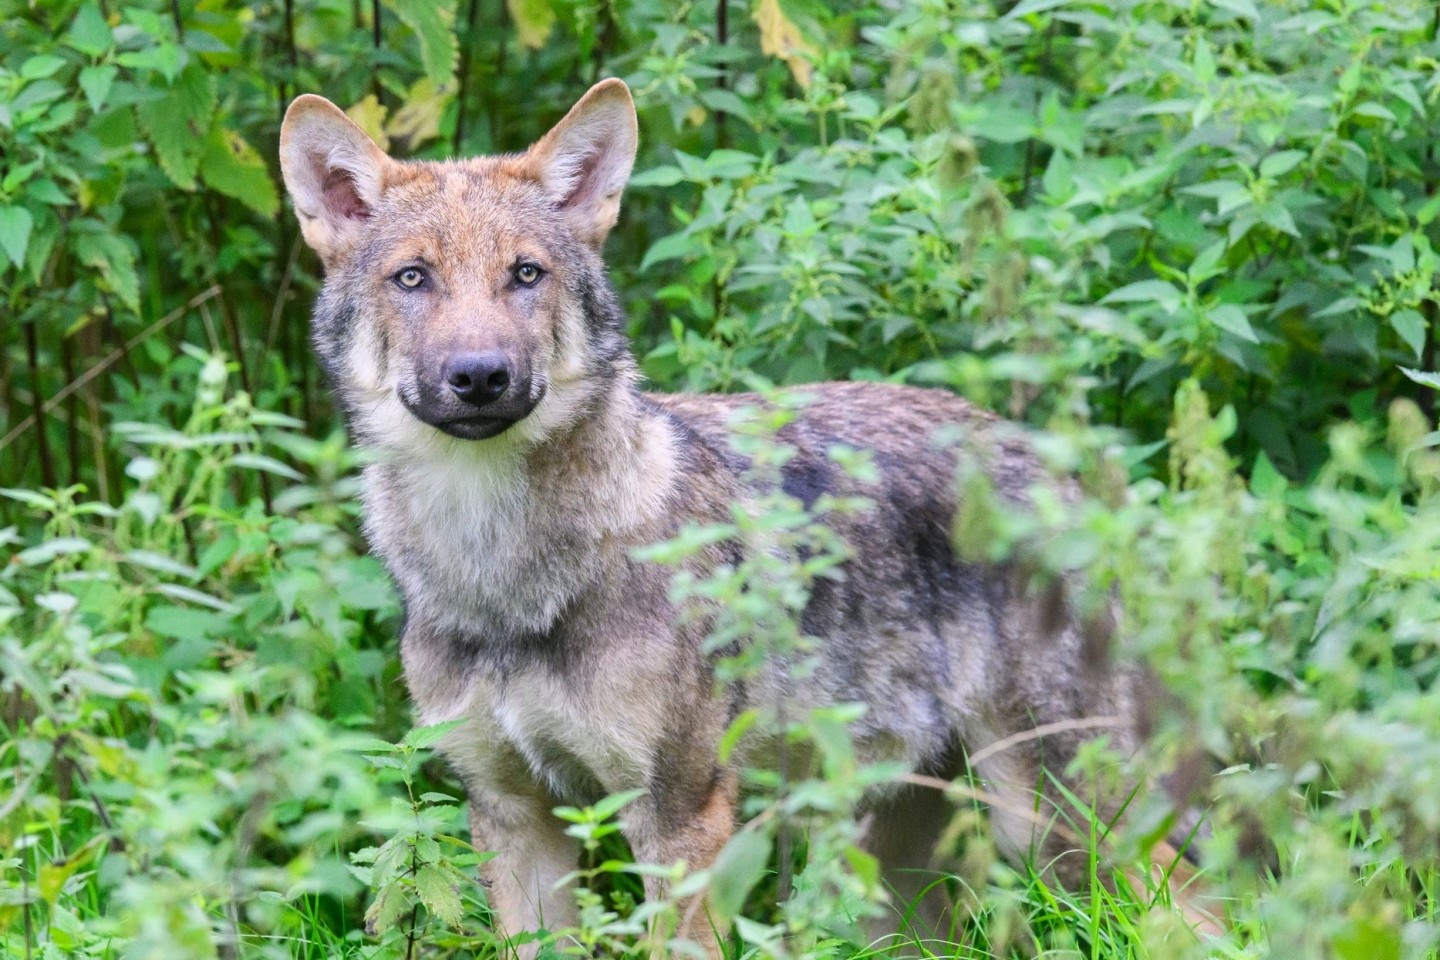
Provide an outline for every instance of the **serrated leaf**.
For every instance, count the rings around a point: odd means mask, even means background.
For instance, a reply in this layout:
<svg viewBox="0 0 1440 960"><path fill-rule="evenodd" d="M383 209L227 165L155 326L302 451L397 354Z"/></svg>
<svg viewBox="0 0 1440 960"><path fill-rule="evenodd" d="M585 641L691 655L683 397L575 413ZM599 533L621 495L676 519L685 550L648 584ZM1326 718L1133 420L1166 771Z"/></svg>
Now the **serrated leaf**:
<svg viewBox="0 0 1440 960"><path fill-rule="evenodd" d="M137 116L155 151L157 160L168 177L181 189L192 190L196 187L196 175L216 106L215 80L200 67L194 66L183 71L161 98L141 104L137 109Z"/></svg>
<svg viewBox="0 0 1440 960"><path fill-rule="evenodd" d="M243 203L262 217L272 217L279 208L278 191L262 158L241 136L217 123L209 133L199 169L201 177L208 186ZM277 461L258 457L243 465L269 470L296 480L301 476ZM240 463L238 456L234 462Z"/></svg>
<svg viewBox="0 0 1440 960"><path fill-rule="evenodd" d="M1393 312L1389 318L1391 327L1414 353L1417 360L1421 359L1426 336L1427 324L1423 316L1415 310L1407 308Z"/></svg>
<svg viewBox="0 0 1440 960"><path fill-rule="evenodd" d="M0 495L46 511L53 511L58 507L58 503L52 498L31 490L16 488L0 488Z"/></svg>
<svg viewBox="0 0 1440 960"><path fill-rule="evenodd" d="M78 82L92 111L99 112L106 102L119 69L111 63L84 67L79 74Z"/></svg>
<svg viewBox="0 0 1440 960"><path fill-rule="evenodd" d="M409 90L402 107L393 114L384 130L388 136L404 141L407 149L412 150L439 136L441 118L452 97L449 84L436 84L429 76L420 78Z"/></svg>
<svg viewBox="0 0 1440 960"><path fill-rule="evenodd" d="M404 910L407 904L398 886L390 883L382 888L366 912L364 918L365 932L372 937L378 936L394 924Z"/></svg>
<svg viewBox="0 0 1440 960"><path fill-rule="evenodd" d="M663 187L672 186L683 182L684 176L677 166L670 165L662 165L636 174L630 180L628 186L633 187L648 187L652 186Z"/></svg>
<svg viewBox="0 0 1440 960"><path fill-rule="evenodd" d="M432 864L427 864L419 869L415 881L417 894L429 912L437 919L448 926L454 926L458 924L462 915L461 900L455 884L446 871Z"/></svg>
<svg viewBox="0 0 1440 960"><path fill-rule="evenodd" d="M35 219L25 207L13 206L0 207L0 248L4 249L6 255L17 268L23 264Z"/></svg>
<svg viewBox="0 0 1440 960"><path fill-rule="evenodd" d="M112 41L112 32L97 4L89 3L79 9L72 21L67 41L72 48L82 53L92 56L99 56L108 50Z"/></svg>
<svg viewBox="0 0 1440 960"><path fill-rule="evenodd" d="M507 9L516 28L516 34L522 45L531 49L538 49L544 46L552 32L556 17L551 0L506 0Z"/></svg>
<svg viewBox="0 0 1440 960"><path fill-rule="evenodd" d="M1225 9L1253 20L1258 20L1260 16L1258 9L1252 0L1210 0L1214 6Z"/></svg>
<svg viewBox="0 0 1440 960"><path fill-rule="evenodd" d="M454 73L458 48L456 34L452 27L454 21L455 1L449 0L387 0L387 4L400 20L416 34L420 47L421 60L426 76L438 84L449 80Z"/></svg>

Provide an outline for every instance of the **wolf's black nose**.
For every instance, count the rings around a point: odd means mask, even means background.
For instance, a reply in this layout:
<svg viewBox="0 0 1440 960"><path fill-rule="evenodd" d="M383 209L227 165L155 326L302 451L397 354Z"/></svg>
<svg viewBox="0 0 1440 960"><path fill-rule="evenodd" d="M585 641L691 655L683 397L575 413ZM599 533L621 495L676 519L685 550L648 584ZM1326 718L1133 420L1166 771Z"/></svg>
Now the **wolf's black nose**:
<svg viewBox="0 0 1440 960"><path fill-rule="evenodd" d="M499 399L507 390L512 380L508 360L504 354L498 351L453 353L446 361L442 372L443 378L459 399L476 406L481 406Z"/></svg>

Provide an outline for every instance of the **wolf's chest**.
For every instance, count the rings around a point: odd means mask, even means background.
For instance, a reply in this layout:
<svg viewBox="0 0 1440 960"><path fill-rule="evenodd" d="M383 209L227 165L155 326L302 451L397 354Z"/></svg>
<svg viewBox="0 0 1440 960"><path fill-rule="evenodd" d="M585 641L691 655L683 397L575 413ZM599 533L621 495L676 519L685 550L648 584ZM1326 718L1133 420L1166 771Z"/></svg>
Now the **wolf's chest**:
<svg viewBox="0 0 1440 960"><path fill-rule="evenodd" d="M542 669L503 679L482 673L472 679L464 705L450 717L439 711L422 711L423 722L465 718L470 721L445 738L444 753L471 782L491 782L501 770L513 769L513 757L524 766L527 778L544 785L558 801L570 804L592 803L605 795L646 785L652 775L653 742L644 735L648 722L627 709L635 701L627 683L601 676L581 690L560 676Z"/></svg>
<svg viewBox="0 0 1440 960"><path fill-rule="evenodd" d="M384 557L406 599L407 607L440 630L486 642L547 630L586 581L593 578L595 542L584 531L556 516L545 498L534 496L524 472L482 462L461 470L447 464L399 480L385 471L366 472L367 532L376 550Z"/></svg>
<svg viewBox="0 0 1440 960"><path fill-rule="evenodd" d="M644 786L648 779L650 762L647 746L635 733L633 718L626 718L623 700L615 704L613 695L605 695L608 705L597 700L596 691L582 692L559 687L554 676L537 673L508 682L490 706L505 737L525 759L537 780L545 783L556 796L574 802L592 802L609 793Z"/></svg>

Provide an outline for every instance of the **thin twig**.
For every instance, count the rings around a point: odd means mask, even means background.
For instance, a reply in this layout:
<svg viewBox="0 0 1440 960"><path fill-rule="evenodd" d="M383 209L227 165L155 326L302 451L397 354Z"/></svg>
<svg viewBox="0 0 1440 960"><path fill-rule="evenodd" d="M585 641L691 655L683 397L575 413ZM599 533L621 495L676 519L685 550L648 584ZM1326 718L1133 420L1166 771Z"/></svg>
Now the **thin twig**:
<svg viewBox="0 0 1440 960"><path fill-rule="evenodd" d="M968 761L972 768L993 756L1016 745L1061 732L1101 728L1116 728L1124 726L1127 722L1124 717L1116 715L1065 720L1045 724L1013 734L993 743L968 757Z"/></svg>
<svg viewBox="0 0 1440 960"><path fill-rule="evenodd" d="M20 426L10 432L14 434L29 422L38 423L37 440L41 470L42 482L46 487L55 488L57 482L43 419L50 405L41 402L42 391L39 381L37 322L32 320L25 324L25 334L28 371L31 384L34 412ZM0 443L2 449L5 443Z"/></svg>
<svg viewBox="0 0 1440 960"><path fill-rule="evenodd" d="M70 395L84 386L115 363L131 349L159 330L165 327L190 311L219 295L222 288L217 283L130 339L123 347L115 349L103 359L37 407L41 416L52 411ZM5 448L36 422L36 414L31 414L9 431L0 441L0 451Z"/></svg>
<svg viewBox="0 0 1440 960"><path fill-rule="evenodd" d="M301 249L300 237L298 235L291 243L290 253L283 271L278 291L272 309L269 328L266 336L263 356L268 357L272 355L277 343L281 321L283 317L285 305Z"/></svg>
<svg viewBox="0 0 1440 960"><path fill-rule="evenodd" d="M467 90L470 74L472 51L475 41L475 30L478 12L479 0L470 0L466 18L466 27L462 36L459 63L457 73L457 87L456 100L457 108L455 129L452 144L452 151L458 155L463 146L467 115Z"/></svg>

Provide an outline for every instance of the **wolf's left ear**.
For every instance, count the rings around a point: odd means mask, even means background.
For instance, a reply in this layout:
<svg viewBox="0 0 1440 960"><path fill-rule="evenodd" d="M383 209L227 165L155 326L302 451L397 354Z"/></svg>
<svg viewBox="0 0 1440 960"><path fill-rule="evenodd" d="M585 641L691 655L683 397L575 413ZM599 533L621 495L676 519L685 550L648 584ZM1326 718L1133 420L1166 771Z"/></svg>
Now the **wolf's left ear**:
<svg viewBox="0 0 1440 960"><path fill-rule="evenodd" d="M305 239L329 266L350 250L384 191L385 170L394 163L369 137L335 105L322 97L309 94L298 97L288 108L281 127L280 152L282 175L296 210Z"/></svg>
<svg viewBox="0 0 1440 960"><path fill-rule="evenodd" d="M581 237L598 248L618 218L621 193L631 173L637 146L637 119L630 92L624 82L615 77L595 84L556 126L531 148L526 157L535 175L556 200Z"/></svg>

